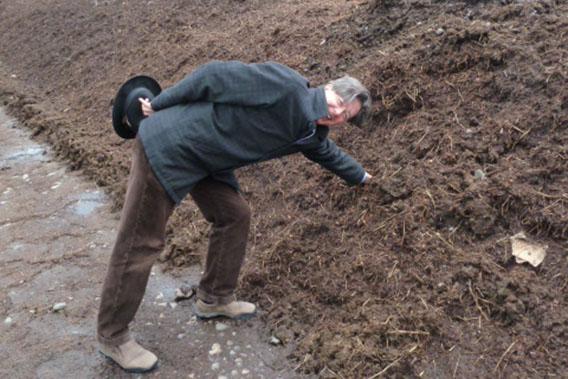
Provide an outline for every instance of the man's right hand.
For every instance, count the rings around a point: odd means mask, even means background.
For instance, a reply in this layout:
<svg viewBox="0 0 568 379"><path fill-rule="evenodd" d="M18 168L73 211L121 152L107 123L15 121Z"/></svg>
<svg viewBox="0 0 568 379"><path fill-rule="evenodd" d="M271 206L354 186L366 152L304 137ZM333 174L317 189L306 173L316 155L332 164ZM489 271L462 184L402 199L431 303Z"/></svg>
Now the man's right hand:
<svg viewBox="0 0 568 379"><path fill-rule="evenodd" d="M366 172L365 171L365 175L361 183L365 184L369 182L373 177L373 176Z"/></svg>
<svg viewBox="0 0 568 379"><path fill-rule="evenodd" d="M154 111L149 100L150 99L139 98L139 100L141 104L143 114L147 117L153 114L155 112Z"/></svg>

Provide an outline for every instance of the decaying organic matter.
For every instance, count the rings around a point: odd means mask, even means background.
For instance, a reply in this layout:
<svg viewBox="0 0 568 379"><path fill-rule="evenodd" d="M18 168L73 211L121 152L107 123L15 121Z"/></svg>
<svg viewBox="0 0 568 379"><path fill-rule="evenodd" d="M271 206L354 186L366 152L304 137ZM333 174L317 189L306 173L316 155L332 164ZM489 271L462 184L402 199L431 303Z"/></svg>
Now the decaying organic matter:
<svg viewBox="0 0 568 379"><path fill-rule="evenodd" d="M455 1L380 0L344 2L321 0L308 2L248 0L242 1L153 0L150 8L140 2L44 0L33 2L0 0L0 26L1 98L31 129L54 145L60 154L114 194L119 206L128 169L130 143L118 139L111 131L109 104L119 84L134 74L150 74L166 87L210 59L275 60L297 69L318 84L344 73L360 78L370 89L376 102L367 128L344 127L333 132L333 138L375 175L373 183L362 188L349 188L299 155L240 170L239 179L255 214L247 264L242 275L240 296L258 302L274 335L284 343L297 344L293 357L298 371L329 377L523 377L567 376L568 358L567 248L568 228L568 3L559 0ZM170 242L162 258L173 268L196 261L206 248L207 226L190 200L178 210L170 225ZM537 268L517 265L512 257L509 237L521 231L548 246L547 259Z"/></svg>

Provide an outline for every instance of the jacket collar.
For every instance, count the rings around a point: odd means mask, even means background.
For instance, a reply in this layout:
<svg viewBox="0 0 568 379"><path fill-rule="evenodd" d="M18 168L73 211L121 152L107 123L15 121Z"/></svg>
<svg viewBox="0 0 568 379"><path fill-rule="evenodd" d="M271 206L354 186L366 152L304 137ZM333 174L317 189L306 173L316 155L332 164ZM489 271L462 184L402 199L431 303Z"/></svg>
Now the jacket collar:
<svg viewBox="0 0 568 379"><path fill-rule="evenodd" d="M309 120L314 122L319 119L328 116L328 107L323 86L314 88L308 88L308 100L306 104L306 114Z"/></svg>

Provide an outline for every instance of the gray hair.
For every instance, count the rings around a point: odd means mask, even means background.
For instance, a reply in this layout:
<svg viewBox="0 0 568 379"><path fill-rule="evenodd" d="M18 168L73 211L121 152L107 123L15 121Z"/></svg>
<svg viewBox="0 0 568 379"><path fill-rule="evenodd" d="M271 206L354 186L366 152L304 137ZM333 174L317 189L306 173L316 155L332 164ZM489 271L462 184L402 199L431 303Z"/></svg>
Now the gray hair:
<svg viewBox="0 0 568 379"><path fill-rule="evenodd" d="M350 103L356 100L359 100L361 105L361 110L353 117L348 121L360 127L367 118L370 112L371 106L371 100L370 91L362 85L360 81L350 76L346 75L338 79L333 80L328 83L336 94L346 103Z"/></svg>

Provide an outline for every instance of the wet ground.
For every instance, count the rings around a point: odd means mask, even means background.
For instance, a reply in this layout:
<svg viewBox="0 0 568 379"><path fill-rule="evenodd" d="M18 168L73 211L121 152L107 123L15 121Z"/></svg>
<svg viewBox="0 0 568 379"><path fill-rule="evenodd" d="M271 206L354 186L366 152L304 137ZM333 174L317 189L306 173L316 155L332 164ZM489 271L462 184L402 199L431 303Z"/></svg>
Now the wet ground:
<svg viewBox="0 0 568 379"><path fill-rule="evenodd" d="M17 123L0 109L0 244L0 357L0 377L27 378L112 378L129 376L98 354L94 338L99 295L117 224L117 214L112 214L105 193L55 160L46 148L30 140L28 134L17 127ZM298 378L285 359L285 347L270 344L271 335L263 333L261 320L241 321L220 320L205 322L197 321L191 312L191 300L174 303L175 289L185 283L197 283L200 268L190 267L173 275L160 272L160 267L154 267L145 298L132 329L138 340L160 357L160 367L148 377L182 378Z"/></svg>

